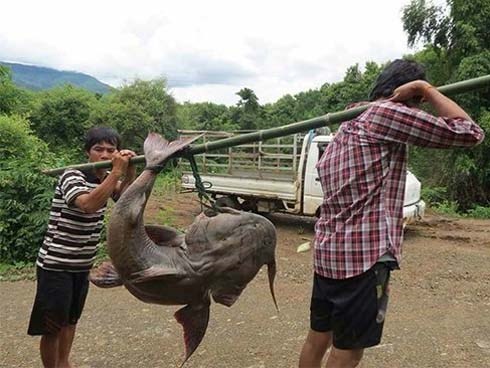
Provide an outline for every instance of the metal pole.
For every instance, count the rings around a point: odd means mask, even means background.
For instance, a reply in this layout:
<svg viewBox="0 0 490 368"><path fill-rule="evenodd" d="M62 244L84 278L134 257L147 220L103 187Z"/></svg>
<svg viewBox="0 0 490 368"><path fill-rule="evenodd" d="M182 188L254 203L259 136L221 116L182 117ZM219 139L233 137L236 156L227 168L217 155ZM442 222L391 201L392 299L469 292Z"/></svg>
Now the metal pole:
<svg viewBox="0 0 490 368"><path fill-rule="evenodd" d="M342 122L353 119L367 109L368 106L362 106L339 112L331 113L318 117L274 128L267 129L197 145L191 147L188 152L192 154L198 154L210 151L233 146L280 137ZM451 95L464 93L490 86L490 75L479 77L443 86L437 88L440 92L446 95ZM111 161L102 161L95 163L88 163L47 170L42 171L48 175L58 175L68 168L86 171L101 168L111 168ZM144 154L131 158L130 163L136 164L145 162Z"/></svg>

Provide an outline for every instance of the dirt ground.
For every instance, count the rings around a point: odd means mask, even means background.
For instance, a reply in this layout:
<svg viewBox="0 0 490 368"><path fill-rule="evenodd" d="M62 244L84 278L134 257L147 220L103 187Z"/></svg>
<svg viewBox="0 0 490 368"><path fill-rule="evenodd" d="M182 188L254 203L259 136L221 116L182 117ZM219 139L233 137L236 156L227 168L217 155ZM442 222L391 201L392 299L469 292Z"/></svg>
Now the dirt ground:
<svg viewBox="0 0 490 368"><path fill-rule="evenodd" d="M390 301L382 344L366 351L361 367L462 367L490 367L490 221L446 218L429 214L421 223L409 226L405 236L402 270L393 272ZM184 367L242 367L246 368L295 367L308 326L309 302L312 275L311 252L297 253L295 248L313 237L313 221L275 215L272 219L278 232L276 293L280 309L277 314L269 293L266 274L263 269L246 289L235 305L229 308L216 304L212 305L209 327L202 344ZM179 308L145 304L135 299L124 288L102 289L92 286L73 348L73 361L77 367L179 367L184 353L182 330L172 315ZM0 282L0 367L40 367L38 352L39 339L26 336L26 328L35 291L35 282L20 281L16 282ZM181 194L150 201L147 216L183 229L200 210L194 195Z"/></svg>

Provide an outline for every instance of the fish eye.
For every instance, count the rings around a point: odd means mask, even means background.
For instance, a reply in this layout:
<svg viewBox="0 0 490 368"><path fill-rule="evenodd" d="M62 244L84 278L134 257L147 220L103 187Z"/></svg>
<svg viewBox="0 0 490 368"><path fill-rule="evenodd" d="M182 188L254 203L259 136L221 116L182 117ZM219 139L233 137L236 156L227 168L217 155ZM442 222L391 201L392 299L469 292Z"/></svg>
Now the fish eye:
<svg viewBox="0 0 490 368"><path fill-rule="evenodd" d="M206 217L213 217L217 216L218 212L212 209L207 209L203 211L205 212L204 213Z"/></svg>

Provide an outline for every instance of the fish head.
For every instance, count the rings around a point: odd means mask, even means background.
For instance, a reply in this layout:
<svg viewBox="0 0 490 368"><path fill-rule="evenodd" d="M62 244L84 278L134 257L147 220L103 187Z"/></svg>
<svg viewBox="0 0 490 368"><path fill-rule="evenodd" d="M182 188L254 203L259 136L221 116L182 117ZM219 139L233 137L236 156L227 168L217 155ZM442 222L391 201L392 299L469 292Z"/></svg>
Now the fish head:
<svg viewBox="0 0 490 368"><path fill-rule="evenodd" d="M275 259L276 231L274 225L265 217L252 213L229 209L211 216L201 213L186 235L186 242L191 248L193 244L200 246L198 255L202 261L212 263L220 269L232 268L237 263L241 264L250 263L258 270L262 265L270 263Z"/></svg>
<svg viewBox="0 0 490 368"><path fill-rule="evenodd" d="M201 213L199 220L199 226L192 228L201 230L188 235L195 238L190 240L199 243L205 237L205 243L211 250L200 252L200 261L211 266L215 274L219 275L214 281L211 287L211 292L214 300L219 303L230 306L235 302L248 283L254 278L263 265L267 265L269 285L273 300L277 308L273 285L276 272L275 250L276 244L276 230L273 224L265 217L252 213L230 210L210 216Z"/></svg>

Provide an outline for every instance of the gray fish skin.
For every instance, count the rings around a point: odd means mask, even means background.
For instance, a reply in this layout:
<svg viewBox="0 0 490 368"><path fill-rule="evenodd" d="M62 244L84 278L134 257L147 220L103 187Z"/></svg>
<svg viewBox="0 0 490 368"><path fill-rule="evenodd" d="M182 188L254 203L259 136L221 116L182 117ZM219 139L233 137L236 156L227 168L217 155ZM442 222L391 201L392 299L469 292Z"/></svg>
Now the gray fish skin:
<svg viewBox="0 0 490 368"><path fill-rule="evenodd" d="M272 223L262 216L230 209L209 218L202 212L188 228L185 234L166 226L144 225L143 216L145 207L155 182L158 172L171 155L188 145L191 141L174 141L169 143L157 134L151 133L145 142L145 155L148 166L123 194L114 207L109 221L107 247L112 263L103 265L91 273L91 281L98 286L105 287L124 285L128 291L141 301L165 305L188 305L176 313L176 319L183 325L186 348L186 361L201 342L207 327L209 316L210 295L216 302L229 306L235 302L245 287L254 277L263 265L268 265L269 286L275 303L274 291L276 231Z"/></svg>

